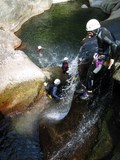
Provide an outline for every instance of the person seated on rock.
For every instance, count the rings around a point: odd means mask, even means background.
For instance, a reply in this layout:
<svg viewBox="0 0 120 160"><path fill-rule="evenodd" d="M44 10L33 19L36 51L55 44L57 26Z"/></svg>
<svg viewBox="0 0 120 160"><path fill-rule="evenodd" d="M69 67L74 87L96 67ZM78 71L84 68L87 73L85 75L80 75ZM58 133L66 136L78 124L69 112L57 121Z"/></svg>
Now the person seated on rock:
<svg viewBox="0 0 120 160"><path fill-rule="evenodd" d="M92 37L96 36L97 40L98 48L98 53L96 53L94 54L92 63L88 70L87 77L87 82L86 86L87 90L81 97L83 99L88 99L89 95L90 97L92 93L93 94L95 78L98 73L105 68L107 68L107 70L109 70L111 69L113 65L115 60L114 60L116 55L117 45L115 42L115 39L111 32L106 28L105 27L101 27L101 25L98 20L94 19L92 19L87 22L86 27L87 34Z"/></svg>
<svg viewBox="0 0 120 160"><path fill-rule="evenodd" d="M63 98L61 97L62 95L62 90L61 83L60 79L55 79L53 84L49 84L45 82L44 83L45 88L49 97L54 99L54 100L58 101Z"/></svg>

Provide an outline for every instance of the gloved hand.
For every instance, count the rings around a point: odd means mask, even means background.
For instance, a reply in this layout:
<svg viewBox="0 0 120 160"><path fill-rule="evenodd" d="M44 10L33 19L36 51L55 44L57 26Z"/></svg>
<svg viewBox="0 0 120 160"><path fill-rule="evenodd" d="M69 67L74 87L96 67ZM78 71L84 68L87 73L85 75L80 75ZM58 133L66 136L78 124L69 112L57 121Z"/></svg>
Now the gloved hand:
<svg viewBox="0 0 120 160"><path fill-rule="evenodd" d="M96 61L98 58L98 53L96 53L93 55L93 59Z"/></svg>
<svg viewBox="0 0 120 160"><path fill-rule="evenodd" d="M65 97L61 97L60 100L61 100Z"/></svg>

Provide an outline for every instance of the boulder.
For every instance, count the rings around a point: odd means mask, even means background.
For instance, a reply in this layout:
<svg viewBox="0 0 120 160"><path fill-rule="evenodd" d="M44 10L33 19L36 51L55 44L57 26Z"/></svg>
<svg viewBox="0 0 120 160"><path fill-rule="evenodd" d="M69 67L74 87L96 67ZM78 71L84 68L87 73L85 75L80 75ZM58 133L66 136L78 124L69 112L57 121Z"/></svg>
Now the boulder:
<svg viewBox="0 0 120 160"><path fill-rule="evenodd" d="M0 21L0 28L6 30L12 31L14 32L20 29L21 25L29 19L34 16L42 13L46 10L47 10L51 7L52 3L66 2L70 0L21 0L11 0L9 3L8 0L3 0L5 1L0 1L0 5L2 9L1 8Z"/></svg>
<svg viewBox="0 0 120 160"><path fill-rule="evenodd" d="M6 32L1 30L0 33L0 82L0 111L7 113L12 111L15 109L22 109L22 107L28 106L35 98L38 94L39 90L41 89L42 83L44 80L45 76L39 68L33 63L29 60L29 59L22 51L13 49L20 45L21 41L21 40L17 38L14 34L10 32Z"/></svg>
<svg viewBox="0 0 120 160"><path fill-rule="evenodd" d="M43 13L46 10L50 8L52 4L52 0L34 0L36 1L30 0L12 0L9 2L6 0L2 1L0 1L0 5L2 9L1 8L0 21L0 28L4 29L5 30L9 30L14 32L20 29L21 25L26 21L32 17L39 14Z"/></svg>
<svg viewBox="0 0 120 160"><path fill-rule="evenodd" d="M120 14L120 1L118 0L112 1L114 0L106 0L108 1L104 0L96 0L98 1L94 0L89 0L90 6L93 7L97 7L101 9L106 13L110 14L109 18L107 20L118 18Z"/></svg>
<svg viewBox="0 0 120 160"><path fill-rule="evenodd" d="M104 119L100 126L99 125L100 129L100 133L98 137L98 139L95 146L94 147L94 148L91 155L90 160L97 159L95 160L99 159L103 159L111 152L113 148L112 139L109 129L108 122L106 121L109 121L111 117L111 115L110 111L106 114L106 118L105 116Z"/></svg>

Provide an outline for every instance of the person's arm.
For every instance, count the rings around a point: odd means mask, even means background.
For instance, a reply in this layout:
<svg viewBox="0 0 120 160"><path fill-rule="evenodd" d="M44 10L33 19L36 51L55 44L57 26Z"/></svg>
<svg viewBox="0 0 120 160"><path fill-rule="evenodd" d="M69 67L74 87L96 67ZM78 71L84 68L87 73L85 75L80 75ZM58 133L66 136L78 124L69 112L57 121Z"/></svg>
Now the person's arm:
<svg viewBox="0 0 120 160"><path fill-rule="evenodd" d="M107 37L104 38L105 42L107 42L111 47L111 51L114 55L116 53L117 49L117 44L113 41Z"/></svg>
<svg viewBox="0 0 120 160"><path fill-rule="evenodd" d="M112 69L111 68L114 63L114 59L111 58L110 61L108 68L108 69Z"/></svg>
<svg viewBox="0 0 120 160"><path fill-rule="evenodd" d="M52 95L54 99L55 98L56 100L60 100L60 96L59 98L56 93L57 93L57 87L55 87L57 86L53 87Z"/></svg>
<svg viewBox="0 0 120 160"><path fill-rule="evenodd" d="M112 54L115 54L117 49L117 45L115 41L114 35L108 30L105 28L103 28L101 35L101 37L103 41L111 46L111 50Z"/></svg>
<svg viewBox="0 0 120 160"><path fill-rule="evenodd" d="M105 31L103 35L104 35L103 38L104 41L109 44L110 47L111 45L111 49L110 60L109 64L108 69L112 69L111 68L114 63L114 60L117 48L117 44L116 44L112 35L109 31L105 29L104 31Z"/></svg>
<svg viewBox="0 0 120 160"><path fill-rule="evenodd" d="M113 65L115 60L114 59L116 53L117 47L117 46L114 41L111 40L106 38L108 43L111 47L110 61L109 64L108 69L111 69L112 65Z"/></svg>

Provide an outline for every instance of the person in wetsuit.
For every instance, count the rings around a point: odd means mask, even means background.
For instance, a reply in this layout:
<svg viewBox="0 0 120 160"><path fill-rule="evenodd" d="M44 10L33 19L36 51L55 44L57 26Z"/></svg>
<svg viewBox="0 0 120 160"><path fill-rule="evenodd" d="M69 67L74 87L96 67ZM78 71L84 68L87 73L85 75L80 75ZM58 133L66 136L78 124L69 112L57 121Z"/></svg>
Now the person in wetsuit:
<svg viewBox="0 0 120 160"><path fill-rule="evenodd" d="M87 77L86 87L87 91L83 93L82 97L80 98L84 99L88 98L91 94L92 95L94 89L95 79L96 75L105 67L109 70L110 70L114 63L115 55L117 49L117 45L116 45L114 36L112 34L107 28L103 27L101 27L101 25L98 20L94 19L92 19L88 21L86 25L86 30L89 37L93 37L96 36L98 48L98 53L96 53L94 54L92 63L88 70Z"/></svg>
<svg viewBox="0 0 120 160"><path fill-rule="evenodd" d="M45 82L44 83L45 88L48 94L49 95L51 95L48 97L52 96L50 97L57 101L59 101L61 99L62 91L61 83L60 79L55 79L54 82L54 84L49 84Z"/></svg>

